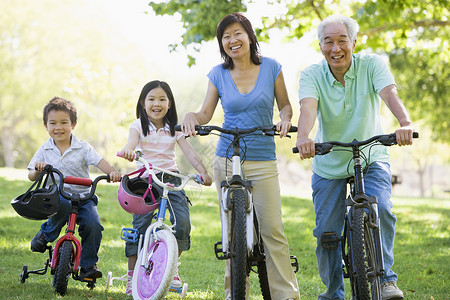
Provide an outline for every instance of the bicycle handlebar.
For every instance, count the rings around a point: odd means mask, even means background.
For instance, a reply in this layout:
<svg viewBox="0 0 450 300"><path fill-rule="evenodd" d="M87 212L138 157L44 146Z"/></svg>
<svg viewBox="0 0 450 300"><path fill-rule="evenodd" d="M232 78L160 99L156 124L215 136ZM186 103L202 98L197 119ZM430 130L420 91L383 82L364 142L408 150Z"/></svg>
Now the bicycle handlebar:
<svg viewBox="0 0 450 300"><path fill-rule="evenodd" d="M179 191L183 189L189 180L193 180L195 182L199 184L203 184L203 180L199 174L188 174L186 175L174 172L149 164L146 159L142 157L143 155L141 151L135 151L135 155L134 160L141 162L152 177L156 184L161 187L173 191ZM154 171L155 169L159 171L182 179L181 184L177 186L173 186L167 183L162 182L156 175ZM123 158L122 153L117 151L116 155Z"/></svg>
<svg viewBox="0 0 450 300"><path fill-rule="evenodd" d="M195 125L195 129L198 135L202 136L209 135L213 130L218 131L222 133L229 134L236 136L248 134L257 131L262 131L263 134L271 136L275 135L277 131L275 125L265 126L259 126L247 129L241 129L237 128L231 129L226 129L219 126L211 125ZM297 127L292 125L288 132L297 132ZM177 131L182 131L181 125L176 125L174 129Z"/></svg>
<svg viewBox="0 0 450 300"><path fill-rule="evenodd" d="M91 186L90 192L84 197L80 197L79 201L83 201L92 198L95 193L96 188L99 181L104 179L110 181L110 175L101 175L92 180L89 178L74 177L70 176L64 177L61 171L55 168L51 165L47 165L44 167L44 171L56 173L58 174L60 183L59 184L59 193L66 199L70 201L73 197L64 191L64 184L71 184L85 186Z"/></svg>
<svg viewBox="0 0 450 300"><path fill-rule="evenodd" d="M391 146L397 144L396 139L396 133L391 134L377 135L363 141L357 141L356 139L349 143L345 143L336 141L332 141L320 143L315 143L315 153L319 155L324 155L332 151L334 146L345 147L354 147L358 148L362 146L377 142L385 146ZM417 132L413 132L413 138L419 138L419 133ZM299 148L295 147L292 149L293 153L299 153L298 149Z"/></svg>

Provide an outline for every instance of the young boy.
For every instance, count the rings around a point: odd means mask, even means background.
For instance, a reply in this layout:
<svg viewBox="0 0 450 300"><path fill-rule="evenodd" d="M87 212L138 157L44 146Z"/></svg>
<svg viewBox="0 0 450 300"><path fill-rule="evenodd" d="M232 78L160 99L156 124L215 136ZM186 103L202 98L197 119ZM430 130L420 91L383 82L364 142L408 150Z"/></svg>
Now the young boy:
<svg viewBox="0 0 450 300"><path fill-rule="evenodd" d="M78 139L72 132L77 123L77 110L71 101L59 97L55 97L46 104L43 110L43 123L50 137L36 152L28 166L29 173L28 177L31 181L35 181L45 165L49 164L58 169L66 176L89 178L89 165L93 165L110 176L112 182L120 181L122 175L95 151L93 147L87 143ZM96 265L98 258L97 254L101 243L103 229L97 211L98 198L95 194L91 199L80 203L78 218L82 249L80 264L80 278L101 278L102 274ZM31 251L36 252L45 252L47 243L57 239L63 226L67 223L72 206L70 201L60 196L60 211L41 225L41 229L31 241ZM66 185L64 189L69 194L76 192L82 195L90 191L88 187L73 185Z"/></svg>

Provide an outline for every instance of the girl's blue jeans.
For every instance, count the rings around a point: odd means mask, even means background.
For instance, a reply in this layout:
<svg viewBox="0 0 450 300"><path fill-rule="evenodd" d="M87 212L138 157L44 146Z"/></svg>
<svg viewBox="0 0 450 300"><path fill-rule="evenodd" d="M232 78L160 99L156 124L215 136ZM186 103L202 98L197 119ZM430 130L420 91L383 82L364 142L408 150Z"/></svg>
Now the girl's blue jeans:
<svg viewBox="0 0 450 300"><path fill-rule="evenodd" d="M82 248L80 262L80 267L85 268L93 267L98 262L98 253L102 237L103 226L101 225L97 209L98 198L95 194L91 199L84 201L79 204L79 210L77 219L79 236L81 237L81 244ZM41 230L47 241L51 242L57 239L63 227L67 224L72 207L71 201L60 196L60 209L57 214L54 215L41 225Z"/></svg>
<svg viewBox="0 0 450 300"><path fill-rule="evenodd" d="M170 221L173 225L176 218L176 224L174 228L179 251L186 251L190 249L190 241L191 223L188 199L184 190L179 191L169 191L168 195L171 205L167 204L167 207L170 214ZM153 216L153 212L143 215L133 215L133 228L138 230L139 234L145 234L146 229L150 226ZM125 252L126 257L136 255L138 250L138 244L128 241L126 241ZM175 185L180 184L176 182L177 178L173 178L173 180L164 180L164 182L173 182L175 179Z"/></svg>
<svg viewBox="0 0 450 300"><path fill-rule="evenodd" d="M317 240L316 254L320 276L327 289L325 293L319 295L318 299L344 299L344 285L341 247L340 242L338 248L334 250L325 249L321 246L320 242L322 234L326 232L335 232L341 238L344 224L345 206L345 200L347 192L347 188L346 179L326 179L321 177L316 174L312 174L312 179L313 201L314 205L316 226L313 230L313 234ZM397 276L391 269L394 262L394 257L393 253L396 217L391 211L392 203L390 200L391 194L391 174L389 164L384 162L373 162L364 176L365 193L369 196L376 196L378 200L378 212L380 220L381 232L381 237L383 248L385 275L382 279L382 283L392 281L397 281Z"/></svg>

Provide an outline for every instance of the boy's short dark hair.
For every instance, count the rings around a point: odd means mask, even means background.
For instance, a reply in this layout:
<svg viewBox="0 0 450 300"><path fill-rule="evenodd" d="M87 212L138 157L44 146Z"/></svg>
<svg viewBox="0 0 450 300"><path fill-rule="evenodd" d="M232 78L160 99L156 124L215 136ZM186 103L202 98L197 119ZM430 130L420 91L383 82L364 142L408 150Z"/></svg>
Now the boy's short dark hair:
<svg viewBox="0 0 450 300"><path fill-rule="evenodd" d="M54 97L44 106L43 111L43 120L44 124L46 124L48 120L48 115L50 111L54 110L59 111L63 111L68 113L70 117L72 124L75 124L77 121L77 111L73 103L69 100L59 97Z"/></svg>

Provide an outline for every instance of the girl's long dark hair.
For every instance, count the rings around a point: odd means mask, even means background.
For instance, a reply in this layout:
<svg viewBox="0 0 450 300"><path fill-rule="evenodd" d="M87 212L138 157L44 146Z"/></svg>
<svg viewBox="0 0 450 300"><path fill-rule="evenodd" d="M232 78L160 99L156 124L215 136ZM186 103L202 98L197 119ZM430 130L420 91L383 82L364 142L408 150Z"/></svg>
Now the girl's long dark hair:
<svg viewBox="0 0 450 300"><path fill-rule="evenodd" d="M243 27L248 35L250 42L250 49L251 61L256 65L261 65L261 59L259 49L259 44L252 26L250 21L243 15L239 13L231 13L223 18L219 23L216 30L216 35L219 45L221 56L224 61L222 65L224 69L233 69L234 65L232 58L227 55L225 51L222 43L222 39L225 29L230 25L234 23L240 23Z"/></svg>
<svg viewBox="0 0 450 300"><path fill-rule="evenodd" d="M173 94L168 84L164 81L154 80L155 81L148 82L143 88L140 94L136 108L136 117L140 119L143 132L144 136L150 133L149 126L150 121L145 108L145 99L149 92L155 88L160 87L164 90L168 98L170 107L167 113L164 117L164 123L167 123L169 125L171 137L175 135L175 130L174 128L178 121L175 102Z"/></svg>

